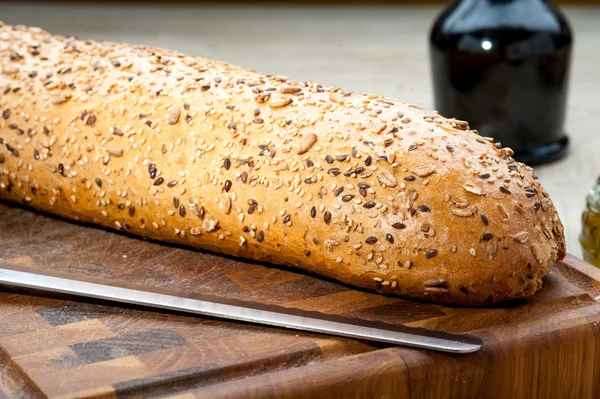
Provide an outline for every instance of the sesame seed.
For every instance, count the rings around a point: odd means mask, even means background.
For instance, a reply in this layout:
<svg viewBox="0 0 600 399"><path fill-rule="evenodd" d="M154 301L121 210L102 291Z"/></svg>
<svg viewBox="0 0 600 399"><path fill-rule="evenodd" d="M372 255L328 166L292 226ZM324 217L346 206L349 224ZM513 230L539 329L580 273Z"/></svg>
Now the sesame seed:
<svg viewBox="0 0 600 399"><path fill-rule="evenodd" d="M332 216L330 212L328 211L327 210L324 214L324 222L327 224L329 224L331 220Z"/></svg>
<svg viewBox="0 0 600 399"><path fill-rule="evenodd" d="M164 178L160 177L156 179L153 184L155 186L159 186L164 183Z"/></svg>
<svg viewBox="0 0 600 399"><path fill-rule="evenodd" d="M406 228L406 225L404 223L400 222L396 222L392 224L392 227L396 229L402 229Z"/></svg>

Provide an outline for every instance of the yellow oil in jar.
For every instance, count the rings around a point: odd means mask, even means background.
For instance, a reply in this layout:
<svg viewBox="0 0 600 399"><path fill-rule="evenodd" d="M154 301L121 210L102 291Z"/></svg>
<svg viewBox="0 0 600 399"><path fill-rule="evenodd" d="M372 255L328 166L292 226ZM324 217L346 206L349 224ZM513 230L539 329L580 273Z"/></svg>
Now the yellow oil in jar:
<svg viewBox="0 0 600 399"><path fill-rule="evenodd" d="M580 236L580 241L583 251L583 256L586 261L600 268L600 177L595 186L590 192L587 197L586 209L584 211L582 217L582 228Z"/></svg>

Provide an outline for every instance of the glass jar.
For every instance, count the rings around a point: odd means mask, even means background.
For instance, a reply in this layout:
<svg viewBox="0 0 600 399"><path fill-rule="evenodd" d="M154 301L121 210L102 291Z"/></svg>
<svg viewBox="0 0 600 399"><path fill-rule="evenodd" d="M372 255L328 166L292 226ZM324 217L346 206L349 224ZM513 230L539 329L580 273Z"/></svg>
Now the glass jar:
<svg viewBox="0 0 600 399"><path fill-rule="evenodd" d="M564 15L549 0L460 0L455 2L442 13L433 26L430 38L430 54L433 76L435 107L443 116L465 120L483 136L491 137L514 150L514 158L529 165L540 164L555 160L564 155L568 144L568 139L563 130L565 114L572 41L572 33Z"/></svg>
<svg viewBox="0 0 600 399"><path fill-rule="evenodd" d="M584 260L600 268L600 177L599 177L593 189L588 193L586 203L586 208L583 213L582 218L582 228L580 236L580 242L582 247Z"/></svg>

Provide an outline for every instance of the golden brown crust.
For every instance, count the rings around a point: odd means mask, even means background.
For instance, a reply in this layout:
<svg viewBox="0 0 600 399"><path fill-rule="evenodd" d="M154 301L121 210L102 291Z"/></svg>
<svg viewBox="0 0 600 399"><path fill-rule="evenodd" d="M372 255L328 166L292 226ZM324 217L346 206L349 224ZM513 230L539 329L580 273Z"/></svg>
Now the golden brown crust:
<svg viewBox="0 0 600 399"><path fill-rule="evenodd" d="M0 107L0 197L66 217L90 222L148 237L301 268L364 288L391 294L455 304L477 305L534 295L551 263L565 256L563 228L553 204L528 167L513 161L511 149L498 149L491 140L478 136L465 122L450 120L396 100L372 95L356 95L310 83L267 76L225 64L158 49L55 37L35 28L0 26Z"/></svg>

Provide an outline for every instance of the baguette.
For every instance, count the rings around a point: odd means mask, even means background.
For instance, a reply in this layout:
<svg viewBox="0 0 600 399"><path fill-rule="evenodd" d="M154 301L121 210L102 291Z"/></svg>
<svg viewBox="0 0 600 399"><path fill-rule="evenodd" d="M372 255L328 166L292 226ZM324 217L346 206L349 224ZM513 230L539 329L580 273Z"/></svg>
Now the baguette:
<svg viewBox="0 0 600 399"><path fill-rule="evenodd" d="M160 49L53 36L39 29L0 24L0 198L71 219L88 222L149 238L302 269L352 285L383 293L450 304L481 305L534 295L553 262L565 257L564 230L554 206L530 168L512 159L513 151L477 134L466 122L446 118L392 98L354 94L308 82L300 82Z"/></svg>

